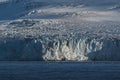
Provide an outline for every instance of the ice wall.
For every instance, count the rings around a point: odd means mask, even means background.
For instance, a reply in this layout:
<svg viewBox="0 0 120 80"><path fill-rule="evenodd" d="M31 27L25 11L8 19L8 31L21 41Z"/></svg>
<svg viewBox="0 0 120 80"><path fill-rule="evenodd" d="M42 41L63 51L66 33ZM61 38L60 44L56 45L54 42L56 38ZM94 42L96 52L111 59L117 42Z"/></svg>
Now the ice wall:
<svg viewBox="0 0 120 80"><path fill-rule="evenodd" d="M120 41L119 39L111 38L104 38L86 37L78 37L78 36L71 38L72 37L66 38L52 37L42 36L38 38L17 38L19 39L15 38L0 39L0 60L47 60L54 60L59 61L57 60L69 61L67 60L74 61L109 61L120 60Z"/></svg>

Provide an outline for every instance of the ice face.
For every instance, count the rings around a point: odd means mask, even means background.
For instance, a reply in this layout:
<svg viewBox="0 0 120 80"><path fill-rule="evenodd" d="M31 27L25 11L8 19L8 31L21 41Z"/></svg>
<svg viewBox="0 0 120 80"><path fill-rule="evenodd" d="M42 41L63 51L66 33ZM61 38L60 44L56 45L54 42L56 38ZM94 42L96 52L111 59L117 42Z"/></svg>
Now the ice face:
<svg viewBox="0 0 120 80"><path fill-rule="evenodd" d="M40 61L47 60L52 60L57 61L61 60L66 61L86 61L107 61L120 60L119 55L120 57L119 51L120 53L120 40L118 39L111 39L101 38L81 37L77 38L73 37L72 39L67 38L65 39L60 39L55 37L51 37L41 36L40 38L36 39L29 38L19 39L9 39L11 38L5 39L1 39L0 42L0 51L1 57L0 55L0 60L42 60ZM78 37L77 35L76 37Z"/></svg>

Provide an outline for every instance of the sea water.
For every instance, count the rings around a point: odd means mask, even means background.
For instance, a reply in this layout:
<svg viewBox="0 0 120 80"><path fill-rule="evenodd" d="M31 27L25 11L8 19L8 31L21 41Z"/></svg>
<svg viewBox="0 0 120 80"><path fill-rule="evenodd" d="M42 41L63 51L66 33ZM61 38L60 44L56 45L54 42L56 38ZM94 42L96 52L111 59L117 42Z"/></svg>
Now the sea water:
<svg viewBox="0 0 120 80"><path fill-rule="evenodd" d="M20 62L14 61L4 61L0 62L0 80L120 80L120 62L49 62L31 61L18 61Z"/></svg>

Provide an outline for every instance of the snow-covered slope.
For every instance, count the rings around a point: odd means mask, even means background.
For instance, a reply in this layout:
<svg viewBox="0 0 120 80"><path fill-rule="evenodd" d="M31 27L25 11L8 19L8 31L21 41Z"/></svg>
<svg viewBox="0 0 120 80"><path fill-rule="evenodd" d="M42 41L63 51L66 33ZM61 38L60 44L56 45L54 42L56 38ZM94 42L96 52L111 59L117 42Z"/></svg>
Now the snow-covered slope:
<svg viewBox="0 0 120 80"><path fill-rule="evenodd" d="M120 60L120 21L119 16L120 18L119 9L120 1L118 0L106 0L102 1L98 0L0 0L0 60L65 60L82 61L86 61L90 60L95 61L107 61Z"/></svg>

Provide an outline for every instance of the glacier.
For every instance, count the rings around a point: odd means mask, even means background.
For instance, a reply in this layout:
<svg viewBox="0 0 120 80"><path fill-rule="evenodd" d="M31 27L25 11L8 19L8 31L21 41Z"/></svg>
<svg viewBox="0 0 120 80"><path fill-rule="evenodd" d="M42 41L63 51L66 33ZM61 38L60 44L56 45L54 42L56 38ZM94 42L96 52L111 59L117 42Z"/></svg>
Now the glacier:
<svg viewBox="0 0 120 80"><path fill-rule="evenodd" d="M0 60L3 61L15 61L19 60L40 61L119 61L120 59L120 18L119 20L120 14L119 15L120 8L120 1L118 0L106 0L102 1L98 0L94 0L94 4L92 0L0 0Z"/></svg>

